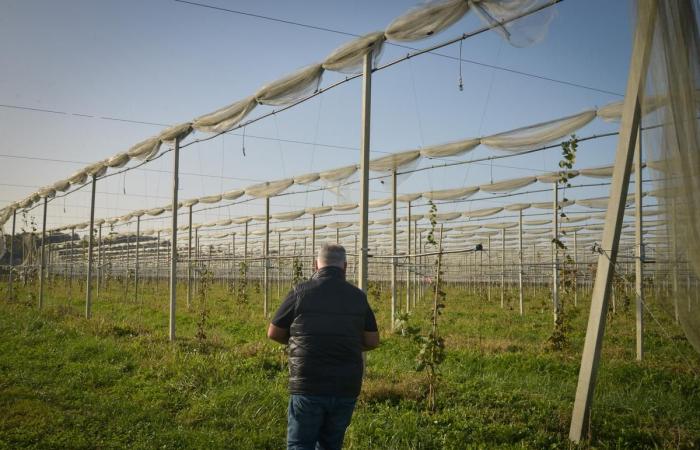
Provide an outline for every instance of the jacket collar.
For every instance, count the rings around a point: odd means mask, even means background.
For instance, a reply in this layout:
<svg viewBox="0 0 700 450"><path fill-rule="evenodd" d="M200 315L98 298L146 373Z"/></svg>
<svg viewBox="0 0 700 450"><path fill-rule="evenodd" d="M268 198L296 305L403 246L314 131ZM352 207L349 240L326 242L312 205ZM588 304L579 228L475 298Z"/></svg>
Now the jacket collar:
<svg viewBox="0 0 700 450"><path fill-rule="evenodd" d="M314 273L313 278L338 278L345 279L345 274L343 269L338 267L332 266L325 266Z"/></svg>

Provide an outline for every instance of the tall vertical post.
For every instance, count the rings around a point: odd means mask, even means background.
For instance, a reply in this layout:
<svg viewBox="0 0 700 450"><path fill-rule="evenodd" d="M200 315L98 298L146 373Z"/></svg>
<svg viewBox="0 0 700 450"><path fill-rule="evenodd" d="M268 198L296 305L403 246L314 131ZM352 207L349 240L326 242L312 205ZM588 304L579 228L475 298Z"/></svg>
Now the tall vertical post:
<svg viewBox="0 0 700 450"><path fill-rule="evenodd" d="M392 240L391 277L391 329L393 330L395 325L397 310L397 261L396 257L397 253L397 178L396 169L394 169L391 176L392 190L392 206L391 210L392 226Z"/></svg>
<svg viewBox="0 0 700 450"><path fill-rule="evenodd" d="M268 317L269 299L269 250L269 236L270 232L269 228L270 214L270 201L269 197L265 197L265 228L264 251L264 270L263 274L264 282L264 303L263 307L264 317Z"/></svg>
<svg viewBox="0 0 700 450"><path fill-rule="evenodd" d="M505 240L506 230L504 227L502 230L502 236L501 269L501 308L505 308L505 248Z"/></svg>
<svg viewBox="0 0 700 450"><path fill-rule="evenodd" d="M574 291L574 306L579 306L577 305L578 295L578 266L579 268L578 259L578 248L577 235L577 231L573 231L574 245L574 287L573 285Z"/></svg>
<svg viewBox="0 0 700 450"><path fill-rule="evenodd" d="M559 234L559 226L558 222L559 216L558 183L554 182L553 185L553 227L552 254L553 258L552 265L552 293L553 313L554 323L558 323L560 312L559 289L559 267L558 256Z"/></svg>
<svg viewBox="0 0 700 450"><path fill-rule="evenodd" d="M13 286L14 258L14 248L16 220L16 207L13 211L11 236L10 247L9 279L8 282L9 296L8 300L12 301L14 297Z"/></svg>
<svg viewBox="0 0 700 450"><path fill-rule="evenodd" d="M635 238L636 242L635 273L636 313L636 359L640 362L643 358L643 332L644 328L643 317L644 293L643 288L643 280L644 248L642 231L643 231L642 179L642 135L640 126L638 133L635 149L634 170L635 168Z"/></svg>
<svg viewBox="0 0 700 450"><path fill-rule="evenodd" d="M188 246L187 255L188 259L187 268L187 309L189 310L191 306L192 294L192 210L193 206L191 203L188 207Z"/></svg>
<svg viewBox="0 0 700 450"><path fill-rule="evenodd" d="M88 257L86 287L86 292L85 315L86 319L90 319L91 315L92 291L92 279L93 257L94 233L94 214L95 206L96 184L97 177L95 173L92 176L91 198L90 211L88 247Z"/></svg>
<svg viewBox="0 0 700 450"><path fill-rule="evenodd" d="M160 249L161 243L160 238L161 232L159 229L157 232L156 261L155 279L156 287L156 294L157 292L158 294L160 282L159 284L160 266Z"/></svg>
<svg viewBox="0 0 700 450"><path fill-rule="evenodd" d="M40 286L39 305L39 309L43 308L44 300L44 288L45 266L45 250L46 228L47 208L48 198L44 197L43 213L42 230L41 248L40 259L40 281L39 279Z"/></svg>
<svg viewBox="0 0 700 450"><path fill-rule="evenodd" d="M519 211L519 275L518 279L519 293L519 312L522 317L524 314L524 298L523 285L524 271L523 236L523 212L522 207Z"/></svg>
<svg viewBox="0 0 700 450"><path fill-rule="evenodd" d="M135 261L135 267L134 280L135 290L134 292L135 302L138 302L139 279L140 261L140 227L141 215L137 216L136 238Z"/></svg>
<svg viewBox="0 0 700 450"><path fill-rule="evenodd" d="M278 238L277 261L277 298L281 300L281 232L278 232Z"/></svg>
<svg viewBox="0 0 700 450"><path fill-rule="evenodd" d="M599 255L596 274L591 301L591 307L583 351L569 436L572 441L577 442L581 440L587 430L603 339L610 291L618 249L632 161L641 117L640 104L643 95L646 75L656 16L657 0L648 0L638 3L640 9L635 34L625 98L623 106L610 194L603 233L602 246L603 254Z"/></svg>
<svg viewBox="0 0 700 450"><path fill-rule="evenodd" d="M102 231L102 227L103 223L100 223L98 227L98 239L97 244L98 244L97 267L97 296L99 300L101 286L103 275L103 270L102 263L103 265Z"/></svg>
<svg viewBox="0 0 700 450"><path fill-rule="evenodd" d="M370 126L371 124L371 87L372 65L373 52L370 51L365 55L363 69L362 115L361 134L360 189L361 190L360 199L360 261L358 275L358 287L366 293L368 285L368 217L369 187Z"/></svg>
<svg viewBox="0 0 700 450"><path fill-rule="evenodd" d="M411 217L410 219L411 211L411 203L409 200L407 203L407 209L408 213L407 218L407 244L406 273L406 312L410 311L411 303L411 263L412 259L411 254L411 242L413 238L412 236Z"/></svg>
<svg viewBox="0 0 700 450"><path fill-rule="evenodd" d="M311 251L311 270L312 274L315 270L316 250L316 214L312 214L312 220Z"/></svg>
<svg viewBox="0 0 700 450"><path fill-rule="evenodd" d="M180 138L176 137L174 145L173 158L173 182L171 232L171 250L170 283L169 327L169 340L174 342L176 335L176 292L177 270L177 222L178 200L179 170L179 160Z"/></svg>

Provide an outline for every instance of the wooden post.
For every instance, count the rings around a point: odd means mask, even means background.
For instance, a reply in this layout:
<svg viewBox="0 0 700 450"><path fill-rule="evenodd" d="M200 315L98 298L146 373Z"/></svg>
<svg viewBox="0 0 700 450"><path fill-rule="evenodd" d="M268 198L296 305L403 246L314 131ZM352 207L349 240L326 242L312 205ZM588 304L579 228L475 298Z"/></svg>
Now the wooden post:
<svg viewBox="0 0 700 450"><path fill-rule="evenodd" d="M360 252L360 262L358 274L358 287L366 293L368 285L368 218L369 184L370 135L371 121L371 87L372 65L373 52L370 51L365 55L363 69L362 115L361 132L361 150L360 173L360 243L361 247Z"/></svg>
<svg viewBox="0 0 700 450"><path fill-rule="evenodd" d="M656 0L639 1L640 12L635 34L627 85L621 120L610 194L603 233L602 246L603 253L598 258L597 271L592 293L591 306L570 429L569 438L576 443L585 437L583 433L587 430L605 328L606 314L616 260L632 162L641 117L640 104L643 94L656 16Z"/></svg>
<svg viewBox="0 0 700 450"><path fill-rule="evenodd" d="M92 291L92 277L94 234L94 218L95 206L96 184L97 177L94 173L92 177L91 202L90 207L89 233L88 244L88 262L87 269L86 292L85 315L86 319L90 319L91 315Z"/></svg>

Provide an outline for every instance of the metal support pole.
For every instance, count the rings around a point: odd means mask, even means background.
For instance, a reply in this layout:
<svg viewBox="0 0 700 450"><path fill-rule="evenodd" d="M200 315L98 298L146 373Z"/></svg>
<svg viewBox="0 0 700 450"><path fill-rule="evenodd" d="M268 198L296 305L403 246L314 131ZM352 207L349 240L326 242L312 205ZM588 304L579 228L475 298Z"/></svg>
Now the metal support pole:
<svg viewBox="0 0 700 450"><path fill-rule="evenodd" d="M411 258L412 257L408 256L406 260L406 312L410 311L411 303ZM407 255L412 255L411 254L412 230L410 217L411 215L411 203L409 200L407 203L408 216L407 214Z"/></svg>
<svg viewBox="0 0 700 450"><path fill-rule="evenodd" d="M134 281L135 289L134 294L135 298L135 302L138 302L139 277L140 261L140 225L141 217L140 214L137 218L136 237L135 263L135 268Z"/></svg>
<svg viewBox="0 0 700 450"><path fill-rule="evenodd" d="M170 294L169 317L169 340L174 342L176 335L176 292L177 270L177 222L178 200L179 170L179 160L180 140L179 137L175 139L173 155L173 182L171 232L171 256L170 279Z"/></svg>
<svg viewBox="0 0 700 450"><path fill-rule="evenodd" d="M312 222L311 251L312 258L311 265L311 273L315 272L316 260L315 256L316 254L316 215L312 213Z"/></svg>
<svg viewBox="0 0 700 450"><path fill-rule="evenodd" d="M94 173L92 177L91 202L90 207L89 233L88 244L88 262L87 269L86 292L85 315L86 319L90 319L91 315L92 291L92 277L94 234L94 218L95 206L96 184L97 177Z"/></svg>
<svg viewBox="0 0 700 450"><path fill-rule="evenodd" d="M504 227L502 230L502 243L501 266L501 308L504 308L505 304L505 238L506 230Z"/></svg>
<svg viewBox="0 0 700 450"><path fill-rule="evenodd" d="M264 270L263 274L264 282L264 302L263 307L264 317L268 317L269 299L269 250L269 236L270 232L269 228L270 216L270 201L269 197L265 197L265 228L264 251Z"/></svg>
<svg viewBox="0 0 700 450"><path fill-rule="evenodd" d="M523 234L523 213L521 208L519 211L519 276L518 280L519 290L519 312L522 317L524 314L524 294L523 289L524 267Z"/></svg>
<svg viewBox="0 0 700 450"><path fill-rule="evenodd" d="M97 281L97 296L99 300L100 294L101 286L103 278L103 266L102 268L103 260L103 250L102 243L103 245L102 236L102 223L99 224L98 231L98 253L97 258L98 262Z"/></svg>
<svg viewBox="0 0 700 450"><path fill-rule="evenodd" d="M161 244L160 243L160 238L161 232L160 229L157 233L157 237L156 258L156 267L155 276L156 288L156 292L157 294L159 290L159 286L160 264L160 248Z"/></svg>
<svg viewBox="0 0 700 450"><path fill-rule="evenodd" d="M192 297L192 210L193 206L191 203L188 208L188 246L187 255L188 259L187 268L187 309L190 310Z"/></svg>
<svg viewBox="0 0 700 450"><path fill-rule="evenodd" d="M362 111L361 138L360 185L360 243L361 247L360 252L361 256L358 274L358 287L366 293L368 285L368 213L369 191L369 167L370 145L371 109L371 87L372 65L373 52L369 51L364 57L363 74Z"/></svg>
<svg viewBox="0 0 700 450"><path fill-rule="evenodd" d="M553 313L554 323L558 323L560 312L559 289L559 265L558 258L559 226L558 222L559 216L558 206L559 208L558 193L558 185L555 181L553 184L553 231L552 253L553 257L552 270L552 291Z"/></svg>
<svg viewBox="0 0 700 450"><path fill-rule="evenodd" d="M44 302L44 292L45 258L45 248L46 228L47 208L48 198L44 197L43 217L42 226L42 240L41 244L40 265L40 281L39 279L40 286L39 305L39 309L43 308Z"/></svg>
<svg viewBox="0 0 700 450"><path fill-rule="evenodd" d="M8 300L14 300L13 283L14 261L14 244L15 238L16 216L16 209L14 209L12 219L12 226L10 246L10 259L9 280L9 284L8 288L9 290L9 296Z"/></svg>
<svg viewBox="0 0 700 450"><path fill-rule="evenodd" d="M578 248L577 235L577 231L573 231L574 243L574 275L575 273L574 282L574 305L577 306L578 298Z"/></svg>
<svg viewBox="0 0 700 450"><path fill-rule="evenodd" d="M397 192L397 177L396 170L394 169L391 176L392 190L392 205L391 209L392 227L392 248L391 269L391 328L393 331L397 317L397 262L396 258L397 250Z"/></svg>
<svg viewBox="0 0 700 450"><path fill-rule="evenodd" d="M642 183L642 136L641 129L639 129L635 151L634 167L635 171L635 238L636 242L635 275L636 309L636 359L640 362L643 358L643 332L644 328L643 317L644 291L643 291L644 261L643 226Z"/></svg>
<svg viewBox="0 0 700 450"><path fill-rule="evenodd" d="M572 441L577 442L583 439L585 430L587 430L605 328L608 304L617 254L631 168L641 116L640 103L642 99L656 16L656 0L640 2L639 20L636 28L626 91L621 120L610 194L603 233L602 246L603 254L599 255L596 276L592 294L591 307L583 351L569 436Z"/></svg>

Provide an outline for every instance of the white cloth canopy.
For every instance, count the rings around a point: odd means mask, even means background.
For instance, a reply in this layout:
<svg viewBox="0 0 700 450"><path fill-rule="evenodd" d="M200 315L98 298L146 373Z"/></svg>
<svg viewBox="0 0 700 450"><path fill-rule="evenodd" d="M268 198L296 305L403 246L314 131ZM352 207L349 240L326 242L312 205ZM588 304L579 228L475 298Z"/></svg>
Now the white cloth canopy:
<svg viewBox="0 0 700 450"><path fill-rule="evenodd" d="M479 191L479 187L473 186L468 187L451 189L438 190L426 192L421 195L428 200L449 200L465 198L470 196Z"/></svg>

